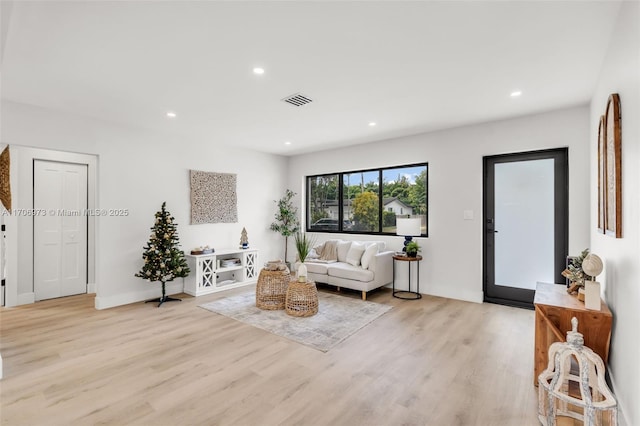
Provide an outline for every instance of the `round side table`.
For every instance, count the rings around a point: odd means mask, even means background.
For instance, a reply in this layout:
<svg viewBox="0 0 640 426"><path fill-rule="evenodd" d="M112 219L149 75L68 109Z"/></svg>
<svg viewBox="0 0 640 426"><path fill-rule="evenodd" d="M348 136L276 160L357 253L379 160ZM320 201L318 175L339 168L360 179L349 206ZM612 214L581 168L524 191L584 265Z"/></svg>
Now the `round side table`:
<svg viewBox="0 0 640 426"><path fill-rule="evenodd" d="M394 297L407 300L414 300L421 299L422 295L419 291L419 271L420 261L422 260L422 256L409 257L409 256L393 255L393 288L392 293ZM409 270L408 285L408 290L395 290L395 267L396 261L401 262L406 262ZM416 269L417 273L416 282L416 291L411 291L411 264L416 261Z"/></svg>
<svg viewBox="0 0 640 426"><path fill-rule="evenodd" d="M290 281L286 294L285 310L288 315L299 317L308 317L317 314L318 310L318 294L315 282L311 281L304 282Z"/></svg>

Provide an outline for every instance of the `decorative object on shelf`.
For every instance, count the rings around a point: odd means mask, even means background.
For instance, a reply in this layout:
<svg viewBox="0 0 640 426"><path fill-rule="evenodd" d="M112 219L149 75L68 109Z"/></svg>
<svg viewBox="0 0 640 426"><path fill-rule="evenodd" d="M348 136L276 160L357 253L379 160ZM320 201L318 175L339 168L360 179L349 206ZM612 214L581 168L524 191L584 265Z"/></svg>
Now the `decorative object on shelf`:
<svg viewBox="0 0 640 426"><path fill-rule="evenodd" d="M299 317L306 317L315 315L318 311L318 294L315 282L303 282L291 281L287 289L285 305L285 310L288 315Z"/></svg>
<svg viewBox="0 0 640 426"><path fill-rule="evenodd" d="M622 238L622 196L621 167L622 161L621 157L622 153L621 144L621 112L620 99L619 95L614 93L609 96L606 107L605 114L605 136L604 175L605 181L603 186L605 205L605 233L616 238Z"/></svg>
<svg viewBox="0 0 640 426"><path fill-rule="evenodd" d="M585 273L593 279L589 280L585 280L585 298L584 300L586 309L597 310L601 310L600 286L599 282L595 281L596 276L603 272L603 263L599 256L592 253L589 253L582 262L582 268Z"/></svg>
<svg viewBox="0 0 640 426"><path fill-rule="evenodd" d="M191 224L216 223L237 223L237 197L236 184L237 178L235 174L218 173L190 170L191 198Z"/></svg>
<svg viewBox="0 0 640 426"><path fill-rule="evenodd" d="M278 211L275 215L275 221L270 226L271 230L279 233L285 237L285 252L284 261L291 270L287 259L288 251L288 238L300 230L300 226L297 214L298 209L294 206L291 199L297 194L287 188L284 196L280 200L276 201L278 207Z"/></svg>
<svg viewBox="0 0 640 426"><path fill-rule="evenodd" d="M580 255L575 257L569 258L567 268L561 273L564 277L569 279L570 283L567 292L571 294L579 293L579 289L584 287L585 278L589 278L584 272L582 268L583 261L589 253L589 249L587 248L582 251Z"/></svg>
<svg viewBox="0 0 640 426"><path fill-rule="evenodd" d="M589 348L584 346L584 336L577 331L578 319L574 316L571 321L573 329L567 333L567 343L555 342L549 348L549 362L546 370L541 373L538 378L539 389L538 408L538 417L540 422L546 426L556 425L558 420L568 420L575 419L581 421L586 425L617 426L617 403L605 380L605 367L601 358ZM577 364L577 371L572 371L572 364Z"/></svg>
<svg viewBox="0 0 640 426"><path fill-rule="evenodd" d="M8 144L4 149L0 155L0 201L4 207L7 211L11 211L12 207L11 191L10 182L10 150Z"/></svg>
<svg viewBox="0 0 640 426"><path fill-rule="evenodd" d="M246 229L244 226L241 232L240 247L240 248L245 249L246 249L249 247L249 243Z"/></svg>
<svg viewBox="0 0 640 426"><path fill-rule="evenodd" d="M268 310L274 310L285 309L286 293L291 278L288 270L273 270L261 269L256 286L255 300L257 308Z"/></svg>
<svg viewBox="0 0 640 426"><path fill-rule="evenodd" d="M162 297L146 301L147 302L158 302L158 308L162 303L172 301L179 301L182 299L171 298L166 295L165 283L172 281L176 278L185 277L189 275L190 271L183 251L179 249L179 240L177 230L177 225L174 218L166 209L166 202L163 202L161 209L155 215L155 223L151 230L152 230L149 241L142 256L144 263L142 268L135 276L146 279L151 282L160 281L162 285Z"/></svg>
<svg viewBox="0 0 640 426"><path fill-rule="evenodd" d="M406 251L406 255L409 257L416 257L418 252L422 249L421 248L418 244L418 243L414 241L409 241L405 247Z"/></svg>
<svg viewBox="0 0 640 426"><path fill-rule="evenodd" d="M226 268L239 266L243 263L242 262L240 258L227 258L223 259L220 259L220 267L222 268Z"/></svg>
<svg viewBox="0 0 640 426"><path fill-rule="evenodd" d="M207 245L208 246L201 247L197 247L190 251L190 255L195 255L210 254L215 252L215 250Z"/></svg>
<svg viewBox="0 0 640 426"><path fill-rule="evenodd" d="M278 260L274 260L266 262L264 269L268 270L269 271L282 271L289 270L288 266L280 259L276 259Z"/></svg>
<svg viewBox="0 0 640 426"><path fill-rule="evenodd" d="M412 241L413 236L421 236L421 218L414 218L408 217L404 218L398 217L396 220L396 234L405 238L403 251L407 252L406 248L408 244Z"/></svg>

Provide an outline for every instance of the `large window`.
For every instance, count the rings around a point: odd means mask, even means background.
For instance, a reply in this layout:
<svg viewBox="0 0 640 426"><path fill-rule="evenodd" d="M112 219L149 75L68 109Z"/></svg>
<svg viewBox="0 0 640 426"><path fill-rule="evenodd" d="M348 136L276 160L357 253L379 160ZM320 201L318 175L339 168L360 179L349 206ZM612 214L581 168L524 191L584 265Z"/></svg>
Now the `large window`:
<svg viewBox="0 0 640 426"><path fill-rule="evenodd" d="M422 221L422 235L427 237L427 200L428 164L417 164L370 170L354 171L307 177L307 232L337 232L375 234L396 234L396 217L420 217Z"/></svg>

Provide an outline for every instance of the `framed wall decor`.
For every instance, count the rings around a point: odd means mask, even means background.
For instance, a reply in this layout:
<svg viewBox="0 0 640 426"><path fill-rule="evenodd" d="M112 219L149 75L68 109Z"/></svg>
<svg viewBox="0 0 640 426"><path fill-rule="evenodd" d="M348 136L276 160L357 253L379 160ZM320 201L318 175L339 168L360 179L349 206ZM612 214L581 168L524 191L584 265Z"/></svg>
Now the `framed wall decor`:
<svg viewBox="0 0 640 426"><path fill-rule="evenodd" d="M605 116L601 116L599 121L598 136L597 158L598 166L597 178L598 180L597 184L598 198L598 224L597 228L599 233L605 233L606 227L605 223L606 213L605 215L606 207L606 140Z"/></svg>
<svg viewBox="0 0 640 426"><path fill-rule="evenodd" d="M191 198L191 224L218 223L237 223L237 205L236 174L206 172L194 170L190 170Z"/></svg>
<svg viewBox="0 0 640 426"><path fill-rule="evenodd" d="M8 144L4 149L0 155L0 208L3 207L8 211L11 211L12 205L11 195L10 178L10 152Z"/></svg>
<svg viewBox="0 0 640 426"><path fill-rule="evenodd" d="M607 102L605 117L605 176L606 180L605 187L605 233L616 238L622 238L622 193L621 170L621 120L620 99L618 94L611 94Z"/></svg>

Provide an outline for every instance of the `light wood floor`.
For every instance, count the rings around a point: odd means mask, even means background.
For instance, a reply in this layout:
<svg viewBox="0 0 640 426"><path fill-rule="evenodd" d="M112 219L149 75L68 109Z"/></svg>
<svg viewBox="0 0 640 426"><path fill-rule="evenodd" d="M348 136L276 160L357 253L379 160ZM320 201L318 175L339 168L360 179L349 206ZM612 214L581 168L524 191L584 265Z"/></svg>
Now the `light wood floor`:
<svg viewBox="0 0 640 426"><path fill-rule="evenodd" d="M519 426L537 425L537 394L533 382L534 311L487 304L477 304L427 296L418 301L395 300L387 289L371 292L368 300L395 306L392 310L327 352L327 354L197 307L202 303L252 289L246 288L197 298L183 295L184 300L161 306L141 303L99 311L94 309L94 298L86 295L53 300L15 308L0 308L1 348L5 377L1 382L1 425L443 425ZM349 297L360 298L360 293L342 293Z"/></svg>

